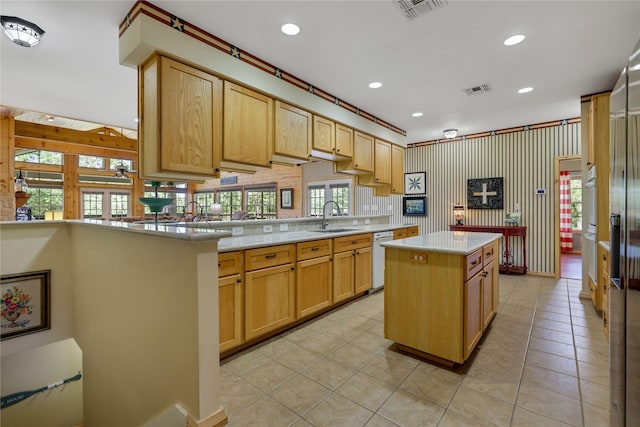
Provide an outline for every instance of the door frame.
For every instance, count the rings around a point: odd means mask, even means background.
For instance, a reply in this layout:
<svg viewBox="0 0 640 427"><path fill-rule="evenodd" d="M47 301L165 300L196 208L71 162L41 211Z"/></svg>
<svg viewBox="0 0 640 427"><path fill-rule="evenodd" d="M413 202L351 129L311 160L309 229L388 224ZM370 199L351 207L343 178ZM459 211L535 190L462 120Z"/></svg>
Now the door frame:
<svg viewBox="0 0 640 427"><path fill-rule="evenodd" d="M561 274L560 232L560 196L559 185L560 163L561 161L570 160L582 159L582 155L569 155L565 156L556 156L554 159L554 182L555 204L555 219L554 217L555 225L555 236L554 240L555 252L555 278L559 279Z"/></svg>

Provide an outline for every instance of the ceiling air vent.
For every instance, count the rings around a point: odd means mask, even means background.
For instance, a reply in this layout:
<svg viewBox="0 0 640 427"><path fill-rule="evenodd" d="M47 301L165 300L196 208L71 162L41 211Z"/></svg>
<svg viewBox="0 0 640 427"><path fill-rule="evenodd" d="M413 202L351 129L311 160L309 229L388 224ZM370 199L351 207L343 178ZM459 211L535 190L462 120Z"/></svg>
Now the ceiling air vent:
<svg viewBox="0 0 640 427"><path fill-rule="evenodd" d="M408 20L412 20L421 15L431 11L435 9L442 8L448 4L448 0L395 0L402 10L405 16Z"/></svg>
<svg viewBox="0 0 640 427"><path fill-rule="evenodd" d="M483 85L475 86L470 88L464 89L465 93L470 96L475 95L487 93L492 91L491 85L487 84L481 84Z"/></svg>

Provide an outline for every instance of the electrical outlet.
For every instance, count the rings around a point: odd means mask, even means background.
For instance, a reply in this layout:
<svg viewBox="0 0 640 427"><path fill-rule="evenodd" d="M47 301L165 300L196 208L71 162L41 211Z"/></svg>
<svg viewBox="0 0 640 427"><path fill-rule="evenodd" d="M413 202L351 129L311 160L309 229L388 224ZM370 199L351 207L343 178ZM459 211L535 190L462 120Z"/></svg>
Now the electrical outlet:
<svg viewBox="0 0 640 427"><path fill-rule="evenodd" d="M363 205L362 208L363 211L369 211L370 207L369 205Z"/></svg>
<svg viewBox="0 0 640 427"><path fill-rule="evenodd" d="M352 223L353 226L358 225L358 220L356 219L354 219Z"/></svg>
<svg viewBox="0 0 640 427"><path fill-rule="evenodd" d="M272 225L263 225L263 233L271 233L272 231Z"/></svg>
<svg viewBox="0 0 640 427"><path fill-rule="evenodd" d="M370 224L370 219L369 218L365 218L365 224Z"/></svg>
<svg viewBox="0 0 640 427"><path fill-rule="evenodd" d="M280 228L279 228L281 232L286 231L288 231L288 224L280 224Z"/></svg>
<svg viewBox="0 0 640 427"><path fill-rule="evenodd" d="M393 205L388 205L388 210L391 211L393 210Z"/></svg>
<svg viewBox="0 0 640 427"><path fill-rule="evenodd" d="M372 211L376 211L378 210L378 206L376 205L371 205L371 209Z"/></svg>
<svg viewBox="0 0 640 427"><path fill-rule="evenodd" d="M243 235L243 227L232 227L232 235L235 236L239 236Z"/></svg>

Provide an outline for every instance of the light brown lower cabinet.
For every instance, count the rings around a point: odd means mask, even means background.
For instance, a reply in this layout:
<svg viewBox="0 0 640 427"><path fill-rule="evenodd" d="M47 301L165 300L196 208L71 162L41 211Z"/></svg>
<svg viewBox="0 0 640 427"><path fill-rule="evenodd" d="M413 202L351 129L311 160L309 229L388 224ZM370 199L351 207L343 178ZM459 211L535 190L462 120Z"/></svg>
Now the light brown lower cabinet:
<svg viewBox="0 0 640 427"><path fill-rule="evenodd" d="M366 291L372 287L372 247L366 247L355 250L354 259L354 290L355 294Z"/></svg>
<svg viewBox="0 0 640 427"><path fill-rule="evenodd" d="M483 302L483 278L481 274L477 274L464 283L464 359L466 360L469 356L482 336L484 322L482 314Z"/></svg>
<svg viewBox="0 0 640 427"><path fill-rule="evenodd" d="M240 274L233 275L219 278L219 351L223 352L242 344L242 320L243 316L242 303L243 285Z"/></svg>
<svg viewBox="0 0 640 427"><path fill-rule="evenodd" d="M245 273L245 339L249 340L291 323L296 320L295 301L295 273L294 263L252 271Z"/></svg>
<svg viewBox="0 0 640 427"><path fill-rule="evenodd" d="M355 270L354 255L353 250L334 254L333 259L333 301L334 303L342 301L353 296L355 291L353 284L353 279Z"/></svg>
<svg viewBox="0 0 640 427"><path fill-rule="evenodd" d="M234 251L232 252L218 253L219 295L219 339L220 353L244 343L243 332L243 323L244 313L243 306L244 286L243 282L244 266L244 260L243 251Z"/></svg>
<svg viewBox="0 0 640 427"><path fill-rule="evenodd" d="M296 310L298 319L308 316L328 307L332 304L332 257L328 255L297 262L296 273Z"/></svg>

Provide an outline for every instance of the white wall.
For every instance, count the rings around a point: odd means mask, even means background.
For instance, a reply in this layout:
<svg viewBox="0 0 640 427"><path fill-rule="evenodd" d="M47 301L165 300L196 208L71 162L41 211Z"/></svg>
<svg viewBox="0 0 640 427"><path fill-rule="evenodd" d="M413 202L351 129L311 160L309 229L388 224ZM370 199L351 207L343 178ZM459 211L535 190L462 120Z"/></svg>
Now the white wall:
<svg viewBox="0 0 640 427"><path fill-rule="evenodd" d="M73 329L71 306L72 300L72 287L69 225L64 223L32 223L15 224L5 223L0 226L0 271L1 275L51 269L50 282L51 308L51 329L5 340L0 346L2 355L0 389L2 395L39 388L74 375L82 369L80 350L72 339ZM82 405L82 380L50 392L39 394L2 411L2 425L7 427L50 426L67 427L80 424L83 418Z"/></svg>

